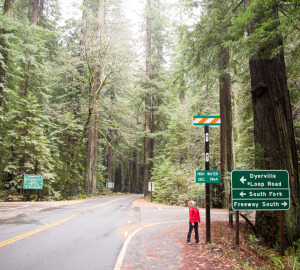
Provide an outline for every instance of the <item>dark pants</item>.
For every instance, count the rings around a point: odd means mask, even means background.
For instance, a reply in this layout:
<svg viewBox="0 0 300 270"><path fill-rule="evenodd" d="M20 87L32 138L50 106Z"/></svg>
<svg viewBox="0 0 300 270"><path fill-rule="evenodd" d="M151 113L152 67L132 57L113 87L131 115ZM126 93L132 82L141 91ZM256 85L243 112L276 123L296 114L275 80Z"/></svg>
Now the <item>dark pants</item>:
<svg viewBox="0 0 300 270"><path fill-rule="evenodd" d="M194 225L193 227L191 222L189 222L189 231L187 237L187 242L190 242L191 236L193 230L194 228L195 233L195 237L196 243L199 243L199 238L198 227L199 223L197 222L194 223Z"/></svg>

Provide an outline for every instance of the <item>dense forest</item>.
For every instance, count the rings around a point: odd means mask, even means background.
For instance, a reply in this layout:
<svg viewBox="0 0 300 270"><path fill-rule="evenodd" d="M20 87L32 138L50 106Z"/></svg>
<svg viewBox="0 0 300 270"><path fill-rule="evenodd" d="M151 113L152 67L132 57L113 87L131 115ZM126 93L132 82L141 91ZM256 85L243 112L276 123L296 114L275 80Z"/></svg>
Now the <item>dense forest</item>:
<svg viewBox="0 0 300 270"><path fill-rule="evenodd" d="M204 185L195 183L194 171L204 169L204 129L192 126L192 115L221 115L221 128L210 128L210 170L221 170L221 183L211 185L212 207L225 208L230 207L230 172L234 169L248 170L257 169L280 169L289 171L291 198L291 209L286 212L286 235L289 245L300 236L300 190L298 158L300 126L299 35L300 6L298 0L186 0L182 1L152 0L139 1L143 6L138 24L126 16L127 0L76 0L75 7L80 15L66 20L58 0L1 0L0 6L0 196L3 200L8 194L23 194L23 174L35 174L44 176L44 188L39 195L44 199L58 200L72 197L97 196L111 192L105 184L114 182L113 192L148 194L148 181L155 182L154 201L183 206L191 199L196 200L200 206L204 205ZM256 228L267 241L276 242L278 234L278 212L265 212L256 213ZM29 190L30 199L36 199L37 191Z"/></svg>

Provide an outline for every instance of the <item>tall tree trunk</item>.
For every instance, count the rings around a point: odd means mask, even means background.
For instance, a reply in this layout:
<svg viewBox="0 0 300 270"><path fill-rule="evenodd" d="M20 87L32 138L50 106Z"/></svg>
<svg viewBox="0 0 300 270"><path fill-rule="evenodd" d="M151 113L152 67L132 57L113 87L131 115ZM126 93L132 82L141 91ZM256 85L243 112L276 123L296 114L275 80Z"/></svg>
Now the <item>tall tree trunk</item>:
<svg viewBox="0 0 300 270"><path fill-rule="evenodd" d="M221 146L221 153L220 157L221 169L221 183L217 185L218 195L220 199L220 203L219 207L225 208L228 204L226 196L226 187L227 187L225 178L231 171L233 167L233 162L232 139L232 119L231 96L231 90L230 75L227 70L229 63L229 48L221 48L219 55L219 70L220 74L219 79L220 111L220 115L222 123L220 128Z"/></svg>
<svg viewBox="0 0 300 270"><path fill-rule="evenodd" d="M111 126L109 128L108 142L109 142L108 148L107 161L107 181L110 182L111 182L112 177L111 176L112 155L112 147L111 142L112 144L113 130ZM113 112L113 106L115 95L114 96L114 91L112 88L110 91L110 115L109 117L110 121L110 125L112 124Z"/></svg>
<svg viewBox="0 0 300 270"><path fill-rule="evenodd" d="M14 8L15 0L5 0L4 5L4 14L6 14L11 18L13 18L13 12Z"/></svg>
<svg viewBox="0 0 300 270"><path fill-rule="evenodd" d="M96 56L99 56L100 52L96 51L95 64L93 75L92 84L90 91L89 103L90 123L89 121L88 141L87 169L86 176L85 185L86 195L96 194L96 177L97 167L98 145L98 141L99 131L98 133L99 125L98 121L99 99L99 94L101 82L101 76L100 71L101 67L99 67L97 63L100 59ZM99 0L97 15L96 38L96 43L100 37L102 28L104 24L104 0Z"/></svg>
<svg viewBox="0 0 300 270"><path fill-rule="evenodd" d="M37 24L38 20L39 8L39 0L33 0L32 7L31 24L31 25L36 24ZM30 75L31 66L30 62L28 62L26 67L27 69L27 74L25 74L24 90L24 94L25 98L28 94L28 92L30 77L29 73ZM30 55L32 55L32 52L30 52Z"/></svg>
<svg viewBox="0 0 300 270"><path fill-rule="evenodd" d="M143 177L144 181L143 186L143 192L145 196L148 194L148 183L150 179L150 159L152 155L151 152L151 140L150 135L152 126L151 115L151 104L152 100L151 89L151 82L150 84L151 76L151 54L152 56L151 47L151 21L150 17L151 11L151 0L147 0L147 18L146 41L146 49L147 53L146 62L146 73L148 81L147 86L145 97L145 126L144 149L144 170Z"/></svg>
<svg viewBox="0 0 300 270"><path fill-rule="evenodd" d="M97 170L98 138L98 98L96 95L96 89L98 89L99 83L99 75L96 71L94 83L92 88L92 92L90 98L90 110L89 108L90 119L88 131L88 145L87 162L87 166L85 186L86 194L88 195L92 195L96 193L96 174Z"/></svg>
<svg viewBox="0 0 300 270"><path fill-rule="evenodd" d="M121 163L119 163L115 171L115 180L114 191L117 192L121 192L122 180L122 168Z"/></svg>
<svg viewBox="0 0 300 270"><path fill-rule="evenodd" d="M33 0L33 6L31 18L31 25L36 24L38 22L39 6L39 0Z"/></svg>
<svg viewBox="0 0 300 270"><path fill-rule="evenodd" d="M271 57L271 51L276 48L282 45L282 38L279 36L277 42L265 42L259 54L254 57L249 61L251 80L251 88L254 118L254 132L256 148L256 168L270 170L278 169L287 170L289 173L291 197L291 209L285 212L286 222L286 236L289 246L295 240L299 238L299 230L300 210L299 206L300 198L298 162L294 133L289 93L287 86L287 77L285 65L283 49L282 48L276 56ZM278 236L279 228L279 212L269 212L265 211L256 213L256 229L268 242L275 243ZM255 28L259 21L253 21L249 29L249 36L253 33ZM273 18L278 18L278 13L277 6L275 5L271 8ZM275 31L280 25L275 25L273 30ZM246 4L250 4L250 0L245 0Z"/></svg>
<svg viewBox="0 0 300 270"><path fill-rule="evenodd" d="M132 172L131 190L130 191L134 193L138 192L137 191L137 165L136 167L137 161L137 151L135 148L133 151L132 171Z"/></svg>

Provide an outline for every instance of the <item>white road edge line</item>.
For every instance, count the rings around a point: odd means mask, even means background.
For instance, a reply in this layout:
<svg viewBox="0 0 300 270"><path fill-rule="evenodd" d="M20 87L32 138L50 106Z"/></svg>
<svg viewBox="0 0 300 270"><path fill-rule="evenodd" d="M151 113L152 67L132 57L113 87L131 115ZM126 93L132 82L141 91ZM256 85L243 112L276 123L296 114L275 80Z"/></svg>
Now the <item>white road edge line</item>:
<svg viewBox="0 0 300 270"><path fill-rule="evenodd" d="M117 260L114 270L121 270L121 269L126 252L128 246L131 240L135 234L136 234L143 229L149 227L162 224L170 223L187 222L187 220L181 220L177 221L170 221L158 223L149 224L142 227L133 232L126 240L124 243L120 253Z"/></svg>

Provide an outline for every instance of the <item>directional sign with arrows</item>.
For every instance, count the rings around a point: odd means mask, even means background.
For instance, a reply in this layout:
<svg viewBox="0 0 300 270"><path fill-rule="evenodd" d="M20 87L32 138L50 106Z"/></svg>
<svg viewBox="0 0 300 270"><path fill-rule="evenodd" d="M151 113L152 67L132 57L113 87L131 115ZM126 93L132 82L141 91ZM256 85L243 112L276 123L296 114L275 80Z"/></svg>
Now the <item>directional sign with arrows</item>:
<svg viewBox="0 0 300 270"><path fill-rule="evenodd" d="M290 210L289 178L288 171L279 170L275 171L260 170L258 171L243 171L235 170L231 172L232 188L232 206L233 210L238 211L269 210Z"/></svg>

